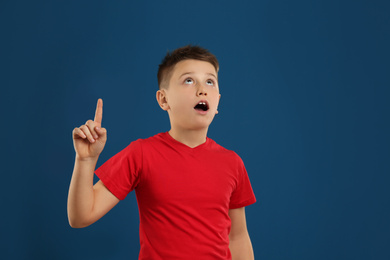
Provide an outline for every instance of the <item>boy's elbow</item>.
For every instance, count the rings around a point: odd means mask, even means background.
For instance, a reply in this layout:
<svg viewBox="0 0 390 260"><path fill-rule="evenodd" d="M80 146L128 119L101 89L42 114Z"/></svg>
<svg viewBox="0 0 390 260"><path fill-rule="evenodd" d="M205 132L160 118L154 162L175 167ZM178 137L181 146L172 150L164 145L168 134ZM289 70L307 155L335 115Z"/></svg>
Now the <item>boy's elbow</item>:
<svg viewBox="0 0 390 260"><path fill-rule="evenodd" d="M89 226L90 224L79 222L72 220L74 221L69 220L69 225L73 228L83 228Z"/></svg>
<svg viewBox="0 0 390 260"><path fill-rule="evenodd" d="M93 223L91 223L87 221L83 221L83 220L78 218L72 217L68 215L68 219L69 225L73 228L83 228L88 226L92 224Z"/></svg>
<svg viewBox="0 0 390 260"><path fill-rule="evenodd" d="M86 226L79 224L81 223L78 223L74 221L69 220L69 223L70 227L75 228L83 228Z"/></svg>

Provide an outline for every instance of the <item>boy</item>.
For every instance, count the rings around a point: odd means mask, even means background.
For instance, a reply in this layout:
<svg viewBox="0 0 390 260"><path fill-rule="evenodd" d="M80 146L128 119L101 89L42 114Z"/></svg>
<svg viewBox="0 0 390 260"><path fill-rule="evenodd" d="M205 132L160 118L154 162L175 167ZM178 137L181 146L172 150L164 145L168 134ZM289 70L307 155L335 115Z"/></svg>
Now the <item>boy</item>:
<svg viewBox="0 0 390 260"><path fill-rule="evenodd" d="M169 132L161 133L146 139L138 139L110 159L95 171L97 160L104 147L107 137L106 130L101 127L103 106L101 98L98 102L94 121L88 120L85 125L73 130L73 137L76 154L76 159L68 196L68 214L69 222L72 227L79 228L90 225L102 217L130 192L135 189L140 215L140 247L139 259L234 259L254 259L253 250L246 226L245 207L256 202L243 162L237 154L222 147L207 137L208 128L216 113L220 97L217 74L219 67L216 57L203 48L196 46L185 46L167 54L159 66L158 75L159 89L155 95L161 108L168 112L171 128ZM101 179L93 186L93 171Z"/></svg>

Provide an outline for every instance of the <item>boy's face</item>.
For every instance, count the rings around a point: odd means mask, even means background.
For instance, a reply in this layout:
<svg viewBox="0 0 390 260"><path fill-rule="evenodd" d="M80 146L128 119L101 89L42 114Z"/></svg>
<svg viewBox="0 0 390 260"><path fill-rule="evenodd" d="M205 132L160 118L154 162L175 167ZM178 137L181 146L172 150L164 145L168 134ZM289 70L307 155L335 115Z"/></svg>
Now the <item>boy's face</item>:
<svg viewBox="0 0 390 260"><path fill-rule="evenodd" d="M177 127L188 130L196 130L208 128L216 113L220 97L218 82L217 73L214 67L211 63L197 60L190 59L181 61L175 65L167 89L158 90L157 98L162 109L168 111L171 123L171 127Z"/></svg>

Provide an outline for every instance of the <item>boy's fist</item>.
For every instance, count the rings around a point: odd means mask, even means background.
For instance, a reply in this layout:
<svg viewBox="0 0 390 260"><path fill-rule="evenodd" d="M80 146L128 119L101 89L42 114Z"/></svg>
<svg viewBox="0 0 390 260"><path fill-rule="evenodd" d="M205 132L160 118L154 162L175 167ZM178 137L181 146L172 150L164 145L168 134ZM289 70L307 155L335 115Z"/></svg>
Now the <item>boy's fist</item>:
<svg viewBox="0 0 390 260"><path fill-rule="evenodd" d="M107 138L107 133L106 129L101 127L102 118L103 110L103 103L102 99L99 99L97 104L94 121L89 120L83 125L73 130L73 139L74 147L76 152L76 156L80 159L94 159L98 157L102 151L105 145Z"/></svg>

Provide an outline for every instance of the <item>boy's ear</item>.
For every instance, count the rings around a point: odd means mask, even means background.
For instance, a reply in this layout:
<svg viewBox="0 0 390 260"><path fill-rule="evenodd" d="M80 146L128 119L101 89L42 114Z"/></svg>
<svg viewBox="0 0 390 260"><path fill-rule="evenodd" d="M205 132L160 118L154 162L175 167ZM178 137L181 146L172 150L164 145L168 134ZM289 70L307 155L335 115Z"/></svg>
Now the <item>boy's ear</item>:
<svg viewBox="0 0 390 260"><path fill-rule="evenodd" d="M167 102L166 91L163 89L161 89L156 92L156 98L159 105L164 111L167 111L169 108L169 106Z"/></svg>
<svg viewBox="0 0 390 260"><path fill-rule="evenodd" d="M216 114L220 113L218 111L218 106L217 106L215 114ZM219 94L218 105L219 103L219 101L221 97L221 94Z"/></svg>

